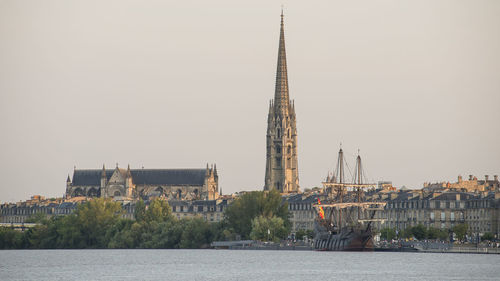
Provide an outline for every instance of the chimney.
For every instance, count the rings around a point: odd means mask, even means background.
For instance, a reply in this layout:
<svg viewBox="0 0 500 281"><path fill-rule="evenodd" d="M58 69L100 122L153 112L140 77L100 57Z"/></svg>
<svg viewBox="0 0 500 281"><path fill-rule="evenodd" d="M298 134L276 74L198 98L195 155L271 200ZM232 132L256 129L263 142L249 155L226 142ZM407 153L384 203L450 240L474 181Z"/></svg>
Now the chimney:
<svg viewBox="0 0 500 281"><path fill-rule="evenodd" d="M498 175L494 175L494 181L498 181Z"/></svg>
<svg viewBox="0 0 500 281"><path fill-rule="evenodd" d="M473 177L473 175L469 175L469 181L472 181Z"/></svg>
<svg viewBox="0 0 500 281"><path fill-rule="evenodd" d="M485 175L485 182L489 182L488 181L489 176L487 175Z"/></svg>
<svg viewBox="0 0 500 281"><path fill-rule="evenodd" d="M460 174L458 177L458 183L461 183L462 181L462 177Z"/></svg>

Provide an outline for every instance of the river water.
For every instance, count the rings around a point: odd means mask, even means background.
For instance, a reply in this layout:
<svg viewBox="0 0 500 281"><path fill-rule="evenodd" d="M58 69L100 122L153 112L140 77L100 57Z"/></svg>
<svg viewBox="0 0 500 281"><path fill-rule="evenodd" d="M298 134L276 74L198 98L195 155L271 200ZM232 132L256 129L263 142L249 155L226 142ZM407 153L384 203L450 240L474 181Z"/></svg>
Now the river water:
<svg viewBox="0 0 500 281"><path fill-rule="evenodd" d="M231 250L2 250L0 254L0 280L176 280L350 280L500 280L500 255L460 254L402 253L375 252L371 253L296 251Z"/></svg>

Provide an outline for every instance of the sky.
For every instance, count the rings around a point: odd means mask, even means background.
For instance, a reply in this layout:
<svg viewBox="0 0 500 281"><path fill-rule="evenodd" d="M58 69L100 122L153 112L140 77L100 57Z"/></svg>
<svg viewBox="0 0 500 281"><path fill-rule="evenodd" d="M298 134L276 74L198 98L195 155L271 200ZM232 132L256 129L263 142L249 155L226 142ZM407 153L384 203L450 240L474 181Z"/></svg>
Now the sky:
<svg viewBox="0 0 500 281"><path fill-rule="evenodd" d="M220 184L224 194L245 190L261 190L264 184L265 166L265 138L269 100L273 98L279 35L280 11L283 3L290 97L295 100L297 118L299 175L301 190L319 185L334 168L340 143L351 166L359 148L369 181L388 180L398 187L421 188L424 182L455 181L458 175L492 176L500 172L500 1L430 1L335 1L106 1L0 1L0 203L24 200L35 194L51 197L64 195L66 178L75 169L100 169L102 165L138 168L204 168L207 163L217 163Z"/></svg>

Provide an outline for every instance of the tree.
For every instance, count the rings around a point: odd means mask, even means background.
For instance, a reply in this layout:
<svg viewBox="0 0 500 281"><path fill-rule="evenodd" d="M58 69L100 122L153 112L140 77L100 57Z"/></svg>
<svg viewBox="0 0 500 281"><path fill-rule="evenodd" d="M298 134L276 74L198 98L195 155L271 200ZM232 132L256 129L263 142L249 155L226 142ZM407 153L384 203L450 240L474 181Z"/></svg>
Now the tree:
<svg viewBox="0 0 500 281"><path fill-rule="evenodd" d="M98 198L79 205L75 213L80 230L87 247L92 248L100 248L107 247L107 244L105 240L106 229L117 222L122 212L122 208L120 203L111 201L110 199Z"/></svg>
<svg viewBox="0 0 500 281"><path fill-rule="evenodd" d="M282 218L274 216L270 218L261 215L257 217L252 220L252 230L250 234L251 239L256 240L262 240L278 242L282 239L284 239L288 233L288 231L284 224L284 222Z"/></svg>
<svg viewBox="0 0 500 281"><path fill-rule="evenodd" d="M447 240L449 239L449 236L448 231L432 227L429 227L428 231L427 229L427 237L428 239L432 239Z"/></svg>
<svg viewBox="0 0 500 281"><path fill-rule="evenodd" d="M494 240L494 236L493 233L489 232L486 232L486 234L485 232L481 238L482 241L492 241Z"/></svg>
<svg viewBox="0 0 500 281"><path fill-rule="evenodd" d="M134 216L135 220L138 221L142 221L145 219L146 207L146 206L143 200L142 199L138 201L137 201L135 205Z"/></svg>
<svg viewBox="0 0 500 281"><path fill-rule="evenodd" d="M155 198L155 199L151 201L145 213L145 219L148 223L149 222L153 221L160 222L166 221L173 218L172 215L172 211L167 201L159 199L160 198Z"/></svg>
<svg viewBox="0 0 500 281"><path fill-rule="evenodd" d="M427 232L425 227L421 224L418 225L411 228L411 233L412 231L413 237L414 237L418 240L422 240L427 236Z"/></svg>
<svg viewBox="0 0 500 281"><path fill-rule="evenodd" d="M384 227L386 228L381 229L380 234L381 232L381 239L383 239L389 241L390 241L396 238L396 232L394 228Z"/></svg>
<svg viewBox="0 0 500 281"><path fill-rule="evenodd" d="M266 218L270 218L274 217L281 218L286 229L289 230L290 226L288 207L288 204L282 200L280 193L276 190L269 191L255 191L247 193L238 198L226 209L224 225L231 231L241 235L243 239L249 238L252 230L252 220L257 217L262 216Z"/></svg>
<svg viewBox="0 0 500 281"><path fill-rule="evenodd" d="M453 227L452 230L455 234L457 238L459 241L463 241L465 239L465 235L466 235L468 229L468 225L466 224L458 224Z"/></svg>

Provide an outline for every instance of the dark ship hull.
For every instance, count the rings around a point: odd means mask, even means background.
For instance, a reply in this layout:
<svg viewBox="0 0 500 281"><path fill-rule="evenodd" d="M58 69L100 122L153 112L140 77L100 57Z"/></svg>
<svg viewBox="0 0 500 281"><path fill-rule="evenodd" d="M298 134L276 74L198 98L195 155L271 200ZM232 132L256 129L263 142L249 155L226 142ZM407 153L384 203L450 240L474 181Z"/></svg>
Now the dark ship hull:
<svg viewBox="0 0 500 281"><path fill-rule="evenodd" d="M317 232L314 241L314 249L322 251L374 251L374 246L373 237L370 230L358 229L350 229L344 228L338 233L330 233L325 231Z"/></svg>

